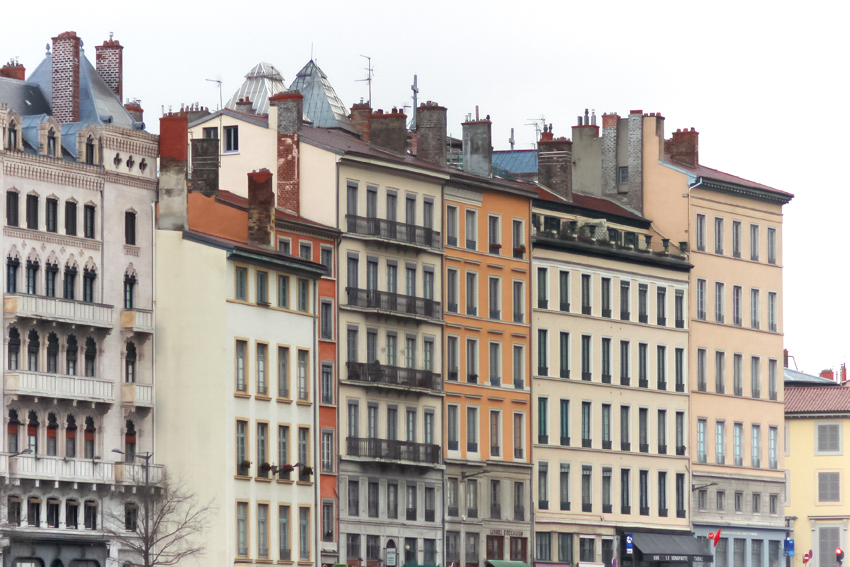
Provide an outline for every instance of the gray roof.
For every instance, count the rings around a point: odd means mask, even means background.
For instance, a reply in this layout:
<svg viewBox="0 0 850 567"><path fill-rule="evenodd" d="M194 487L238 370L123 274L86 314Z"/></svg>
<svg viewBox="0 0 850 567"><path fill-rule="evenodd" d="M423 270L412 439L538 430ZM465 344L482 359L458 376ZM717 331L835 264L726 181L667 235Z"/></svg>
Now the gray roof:
<svg viewBox="0 0 850 567"><path fill-rule="evenodd" d="M275 94L287 90L283 77L271 63L260 62L251 69L245 76L245 80L236 92L225 105L225 109L238 110L236 103L241 99L247 98L251 101L254 112L259 115L267 115L269 107L269 98Z"/></svg>
<svg viewBox="0 0 850 567"><path fill-rule="evenodd" d="M808 374L788 368L784 368L784 381L786 385L822 386L836 386L838 383L830 379Z"/></svg>
<svg viewBox="0 0 850 567"><path fill-rule="evenodd" d="M358 133L348 118L348 111L345 105L337 95L324 72L316 64L311 59L298 73L288 90L298 90L304 97L304 114L316 127L325 128L339 128L352 133Z"/></svg>
<svg viewBox="0 0 850 567"><path fill-rule="evenodd" d="M9 109L15 110L22 116L37 114L50 114L51 110L47 100L42 92L37 85L27 82L6 78L0 78L0 102L6 103Z"/></svg>
<svg viewBox="0 0 850 567"><path fill-rule="evenodd" d="M537 150L501 150L493 152L493 165L498 168L517 174L524 173L537 173L538 169L538 159Z"/></svg>

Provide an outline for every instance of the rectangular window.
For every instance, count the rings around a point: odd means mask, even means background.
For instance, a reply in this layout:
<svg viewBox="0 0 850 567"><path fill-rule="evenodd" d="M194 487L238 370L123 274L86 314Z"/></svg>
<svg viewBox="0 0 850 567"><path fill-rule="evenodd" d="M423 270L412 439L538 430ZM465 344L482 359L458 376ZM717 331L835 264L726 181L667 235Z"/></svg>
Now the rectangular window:
<svg viewBox="0 0 850 567"><path fill-rule="evenodd" d="M769 461L769 468L774 469L778 469L777 451L778 435L778 431L776 427L769 427L768 451Z"/></svg>
<svg viewBox="0 0 850 567"><path fill-rule="evenodd" d="M611 338L602 338L601 343L602 383L611 383Z"/></svg>
<svg viewBox="0 0 850 567"><path fill-rule="evenodd" d="M612 449L612 427L611 404L603 403L601 409L601 419L602 449Z"/></svg>
<svg viewBox="0 0 850 567"><path fill-rule="evenodd" d="M664 326L667 324L666 319L666 313L667 309L666 300L666 288L660 287L660 285L657 289L657 303L656 307L657 317L657 324L660 326Z"/></svg>
<svg viewBox="0 0 850 567"><path fill-rule="evenodd" d="M447 244L451 246L457 246L458 242L458 209L454 206L447 206L446 213L446 228Z"/></svg>
<svg viewBox="0 0 850 567"><path fill-rule="evenodd" d="M535 559L538 561L551 561L551 532L536 532L535 537L536 546Z"/></svg>
<svg viewBox="0 0 850 567"><path fill-rule="evenodd" d="M467 382L472 383L478 383L478 342L474 339L467 339Z"/></svg>
<svg viewBox="0 0 850 567"><path fill-rule="evenodd" d="M639 386L643 388L648 388L649 384L648 376L649 368L648 344L641 343L638 345L639 363Z"/></svg>
<svg viewBox="0 0 850 567"><path fill-rule="evenodd" d="M769 264L777 264L777 232L775 228L770 228L770 226L767 230L767 248L768 260L767 260Z"/></svg>
<svg viewBox="0 0 850 567"><path fill-rule="evenodd" d="M298 310L302 312L309 312L309 281L305 279L299 278L297 281L297 292Z"/></svg>
<svg viewBox="0 0 850 567"><path fill-rule="evenodd" d="M560 310L566 312L570 311L569 272L565 271L559 271L559 282Z"/></svg>
<svg viewBox="0 0 850 567"><path fill-rule="evenodd" d="M601 313L602 317L611 317L611 278L601 278Z"/></svg>
<svg viewBox="0 0 850 567"><path fill-rule="evenodd" d="M715 356L715 392L721 394L725 393L725 353L721 351L716 351Z"/></svg>
<svg viewBox="0 0 850 567"><path fill-rule="evenodd" d="M500 221L499 217L490 215L492 216L488 216L488 244L490 253L500 254L501 245L500 232Z"/></svg>
<svg viewBox="0 0 850 567"><path fill-rule="evenodd" d="M466 315L477 316L477 299L478 295L477 282L477 275L473 272L467 272L466 277Z"/></svg>
<svg viewBox="0 0 850 567"><path fill-rule="evenodd" d="M306 507L299 507L299 545L300 559L306 561L310 559L310 508Z"/></svg>
<svg viewBox="0 0 850 567"><path fill-rule="evenodd" d="M658 496L659 516L663 517L667 517L667 472L661 471L658 474Z"/></svg>
<svg viewBox="0 0 850 567"><path fill-rule="evenodd" d="M247 392L246 369L246 364L247 342L240 340L236 340L236 367L235 386L237 392Z"/></svg>
<svg viewBox="0 0 850 567"><path fill-rule="evenodd" d="M524 349L522 345L513 345L513 381L515 389L524 389L525 386L524 381Z"/></svg>
<svg viewBox="0 0 850 567"><path fill-rule="evenodd" d="M468 209L465 214L466 224L465 228L466 246L467 249L475 250L477 245L477 234L476 211Z"/></svg>
<svg viewBox="0 0 850 567"><path fill-rule="evenodd" d="M278 347L278 370L277 374L278 384L278 398L289 398L289 380L288 367L289 349L285 347Z"/></svg>
<svg viewBox="0 0 850 567"><path fill-rule="evenodd" d="M223 128L225 141L224 148L225 152L239 152L239 145L238 126L226 126Z"/></svg>
<svg viewBox="0 0 850 567"><path fill-rule="evenodd" d="M479 449L478 448L478 408L474 407L467 407L467 451L470 452L477 453Z"/></svg>
<svg viewBox="0 0 850 567"><path fill-rule="evenodd" d="M537 346L538 354L538 375L543 376L548 376L548 331L544 329L538 329L538 336Z"/></svg>
<svg viewBox="0 0 850 567"><path fill-rule="evenodd" d="M265 559L269 557L268 522L268 504L258 504L257 509L257 550L258 558Z"/></svg>
<svg viewBox="0 0 850 567"><path fill-rule="evenodd" d="M777 379L777 368L778 364L776 359L770 359L768 364L769 374L769 399L773 401L778 400Z"/></svg>
<svg viewBox="0 0 850 567"><path fill-rule="evenodd" d="M582 380L588 381L592 379L592 337L587 335L582 335L581 340L582 356L581 354L582 370Z"/></svg>
<svg viewBox="0 0 850 567"><path fill-rule="evenodd" d="M706 248L706 218L704 214L696 214L696 251L704 252Z"/></svg>
<svg viewBox="0 0 850 567"><path fill-rule="evenodd" d="M278 275L277 281L277 285L278 307L285 308L289 308L289 276Z"/></svg>
<svg viewBox="0 0 850 567"><path fill-rule="evenodd" d="M582 314L589 315L591 314L592 302L591 275L587 274L583 274L581 280Z"/></svg>
<svg viewBox="0 0 850 567"><path fill-rule="evenodd" d="M706 437L707 433L707 424L705 419L699 419L697 423L697 454L699 463L707 463L707 441Z"/></svg>
<svg viewBox="0 0 850 567"><path fill-rule="evenodd" d="M244 301L247 300L247 268L236 267L235 272L235 299Z"/></svg>
<svg viewBox="0 0 850 567"><path fill-rule="evenodd" d="M71 201L66 201L65 206L65 224L66 234L69 235L75 236L77 232L76 228L77 224L77 206L75 202Z"/></svg>
<svg viewBox="0 0 850 567"><path fill-rule="evenodd" d="M733 221L732 226L732 234L733 256L735 258L741 258L741 226L742 226L740 221Z"/></svg>
<svg viewBox="0 0 850 567"><path fill-rule="evenodd" d="M735 466L743 466L743 425L740 423L735 423L733 427L733 454Z"/></svg>
<svg viewBox="0 0 850 567"><path fill-rule="evenodd" d="M759 290L757 289L751 289L751 328L756 329L760 329L759 304L760 303Z"/></svg>
<svg viewBox="0 0 850 567"><path fill-rule="evenodd" d="M743 396L743 372L742 368L743 362L743 355L735 353L733 357L733 387L735 396Z"/></svg>
<svg viewBox="0 0 850 567"><path fill-rule="evenodd" d="M322 339L333 340L333 304L329 301L323 300L320 307L320 331Z"/></svg>
<svg viewBox="0 0 850 567"><path fill-rule="evenodd" d="M267 345L259 343L256 346L256 391L257 395L262 396L268 395L267 373Z"/></svg>
<svg viewBox="0 0 850 567"><path fill-rule="evenodd" d="M751 359L751 390L753 398L760 398L760 358L753 356Z"/></svg>
<svg viewBox="0 0 850 567"><path fill-rule="evenodd" d="M703 392L707 391L707 351L704 349L697 349L697 367L698 391Z"/></svg>
<svg viewBox="0 0 850 567"><path fill-rule="evenodd" d="M570 378L569 363L569 333L565 332L560 332L560 338L559 342L560 350L560 362L559 367L560 371L559 373L561 378Z"/></svg>
<svg viewBox="0 0 850 567"><path fill-rule="evenodd" d="M750 228L750 259L753 261L759 261L759 226L751 223Z"/></svg>
<svg viewBox="0 0 850 567"><path fill-rule="evenodd" d="M725 288L724 284L720 282L715 282L715 320L719 323L724 323L725 304L724 300L725 296Z"/></svg>
<svg viewBox="0 0 850 567"><path fill-rule="evenodd" d="M7 191L6 196L7 225L17 227L19 224L19 194L14 191Z"/></svg>
<svg viewBox="0 0 850 567"><path fill-rule="evenodd" d="M629 385L630 381L630 371L629 367L630 357L630 345L629 341L620 341L620 381L621 385Z"/></svg>
<svg viewBox="0 0 850 567"><path fill-rule="evenodd" d="M769 331L773 332L777 332L777 294L774 292L768 292L768 315Z"/></svg>
<svg viewBox="0 0 850 567"><path fill-rule="evenodd" d="M573 534L569 533L558 533L558 561L564 563L572 564L574 556L573 545Z"/></svg>
<svg viewBox="0 0 850 567"><path fill-rule="evenodd" d="M715 450L715 458L717 464L725 464L725 423L721 421L716 421Z"/></svg>
<svg viewBox="0 0 850 567"><path fill-rule="evenodd" d="M488 288L489 318L493 320L501 320L501 301L500 292L501 294L500 278L496 277L490 277L488 281Z"/></svg>
<svg viewBox="0 0 850 567"><path fill-rule="evenodd" d="M95 207L91 205L84 205L84 236L87 238L95 238Z"/></svg>
<svg viewBox="0 0 850 567"><path fill-rule="evenodd" d="M237 551L236 549L237 556L243 557L247 557L248 553L248 503L244 502L237 502L237 535Z"/></svg>
<svg viewBox="0 0 850 567"><path fill-rule="evenodd" d="M630 451L630 406L621 406L620 411L620 429L621 451Z"/></svg>
<svg viewBox="0 0 850 567"><path fill-rule="evenodd" d="M548 309L548 269L544 268L537 268L537 289L538 309Z"/></svg>
<svg viewBox="0 0 850 567"><path fill-rule="evenodd" d="M455 269L447 269L446 278L446 296L447 304L446 309L450 312L458 312L459 292L458 271Z"/></svg>
<svg viewBox="0 0 850 567"><path fill-rule="evenodd" d="M760 425L752 425L752 441L751 462L752 466L756 468L760 467Z"/></svg>
<svg viewBox="0 0 850 567"><path fill-rule="evenodd" d="M700 320L706 320L706 280L702 279L697 279L697 318Z"/></svg>
<svg viewBox="0 0 850 567"><path fill-rule="evenodd" d="M639 284L639 292L638 296L639 304L639 322L644 323L648 323L648 314L649 310L648 301L648 286L645 284Z"/></svg>
<svg viewBox="0 0 850 567"><path fill-rule="evenodd" d="M591 410L591 402L582 402L582 415L581 419L582 425L582 447L588 448L592 446L592 433Z"/></svg>
<svg viewBox="0 0 850 567"><path fill-rule="evenodd" d="M816 446L815 455L828 455L830 454L837 455L842 454L842 428L841 423L816 423L815 431L816 441Z"/></svg>
<svg viewBox="0 0 850 567"><path fill-rule="evenodd" d="M501 453L501 415L499 411L490 411L490 431L489 435L490 439L490 453L491 457L498 457Z"/></svg>
<svg viewBox="0 0 850 567"><path fill-rule="evenodd" d="M621 280L620 287L620 316L621 320L630 320L630 282Z"/></svg>
<svg viewBox="0 0 850 567"><path fill-rule="evenodd" d="M661 345L657 346L656 375L656 382L658 390L666 390L667 381L666 380L666 347Z"/></svg>
<svg viewBox="0 0 850 567"><path fill-rule="evenodd" d="M563 446L570 446L570 423L569 400L560 400L560 444Z"/></svg>
<svg viewBox="0 0 850 567"><path fill-rule="evenodd" d="M321 468L323 473L333 473L334 469L334 435L332 430L327 431L323 431L321 441Z"/></svg>
<svg viewBox="0 0 850 567"><path fill-rule="evenodd" d="M27 195L26 202L26 211L27 229L38 230L38 220L39 199L37 195Z"/></svg>
<svg viewBox="0 0 850 567"><path fill-rule="evenodd" d="M570 510L570 465L563 463L560 465L559 488L559 492L560 510Z"/></svg>
<svg viewBox="0 0 850 567"><path fill-rule="evenodd" d="M592 476L592 466L586 465L582 465L582 512L592 512L593 497Z"/></svg>
<svg viewBox="0 0 850 567"><path fill-rule="evenodd" d="M676 290L674 299L675 319L675 324L676 328L684 328L685 324L684 317L684 291L680 290Z"/></svg>
<svg viewBox="0 0 850 567"><path fill-rule="evenodd" d="M724 219L719 217L715 217L714 221L715 239L715 253L723 255L724 251Z"/></svg>
<svg viewBox="0 0 850 567"><path fill-rule="evenodd" d="M630 481L630 469L621 469L621 513L626 514L631 514L630 505L630 494L631 490Z"/></svg>

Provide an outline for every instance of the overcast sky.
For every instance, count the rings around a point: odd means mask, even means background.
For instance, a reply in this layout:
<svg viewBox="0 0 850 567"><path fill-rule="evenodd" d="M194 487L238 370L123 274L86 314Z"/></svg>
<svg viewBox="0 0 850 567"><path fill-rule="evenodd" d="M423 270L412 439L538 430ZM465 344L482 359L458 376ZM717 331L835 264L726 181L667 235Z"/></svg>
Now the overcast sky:
<svg viewBox="0 0 850 567"><path fill-rule="evenodd" d="M820 0L784 5L773 2L554 2L432 1L415 3L347 1L163 2L156 0L122 3L93 0L85 4L54 1L37 8L27 2L4 3L0 61L16 57L31 72L43 58L46 44L60 32L74 30L83 38L86 54L94 64L94 48L113 32L124 48L124 94L141 100L149 130L157 133L161 109L196 102L214 109L219 105L218 87L205 79L221 79L225 102L241 84L244 74L260 60L276 65L288 85L312 53L347 107L368 95L364 54L373 58L373 108L410 105L413 74L419 75L420 101L433 100L449 108L449 132L460 137L460 121L478 105L482 114L492 116L494 149L507 149L511 128L515 129L516 148L531 148L536 136L531 120L544 117L558 135L568 136L577 116L587 108L624 115L633 108L665 115L667 133L690 126L700 131L700 163L796 194L784 212L784 341L800 370L812 373L845 362L850 346L850 305L844 288L847 268L848 156L848 6Z"/></svg>

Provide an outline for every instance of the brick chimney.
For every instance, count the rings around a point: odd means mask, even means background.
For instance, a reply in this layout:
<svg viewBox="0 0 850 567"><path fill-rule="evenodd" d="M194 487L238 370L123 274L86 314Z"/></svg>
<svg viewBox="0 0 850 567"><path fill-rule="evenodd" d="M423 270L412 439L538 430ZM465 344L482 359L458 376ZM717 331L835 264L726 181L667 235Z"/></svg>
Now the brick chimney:
<svg viewBox="0 0 850 567"><path fill-rule="evenodd" d="M492 161L491 123L489 115L483 120L478 119L476 106L476 119L462 123L463 151L463 168L466 172L484 177L491 177Z"/></svg>
<svg viewBox="0 0 850 567"><path fill-rule="evenodd" d="M421 104L417 110L416 119L417 141L416 154L418 158L441 166L447 166L447 109L434 102L429 101Z"/></svg>
<svg viewBox="0 0 850 567"><path fill-rule="evenodd" d="M537 146L538 160L538 180L540 184L550 189L559 195L570 201L572 200L572 141L563 137L554 138L550 124L547 131L546 125Z"/></svg>
<svg viewBox="0 0 850 567"><path fill-rule="evenodd" d="M393 108L390 113L385 113L380 109L371 114L370 127L370 142L372 146L403 155L406 153L407 141L407 116L396 108Z"/></svg>
<svg viewBox="0 0 850 567"><path fill-rule="evenodd" d="M273 184L273 175L268 169L262 169L248 173L248 244L274 249L273 243L275 231L275 198Z"/></svg>
<svg viewBox="0 0 850 567"><path fill-rule="evenodd" d="M188 136L188 121L185 113L168 113L160 119L159 153L160 159L160 171L158 193L158 228L164 230L184 230L188 229L187 208L187 158Z"/></svg>
<svg viewBox="0 0 850 567"><path fill-rule="evenodd" d="M52 114L61 123L79 122L80 109L80 68L81 40L74 31L67 31L60 34L52 39L53 45L51 60L52 68Z"/></svg>
<svg viewBox="0 0 850 567"><path fill-rule="evenodd" d="M17 60L11 60L0 69L0 77L8 78L23 81L25 80L25 68Z"/></svg>
<svg viewBox="0 0 850 567"><path fill-rule="evenodd" d="M218 195L219 189L219 154L220 148L218 138L192 138L191 143L191 178L189 182L189 192L195 192L200 193L206 197L213 197Z"/></svg>
<svg viewBox="0 0 850 567"><path fill-rule="evenodd" d="M270 104L277 109L277 206L300 215L300 131L303 121L303 95L297 91L284 91L269 98Z"/></svg>
<svg viewBox="0 0 850 567"><path fill-rule="evenodd" d="M98 73L107 85L120 100L123 100L123 48L118 41L112 39L112 33L110 33L110 39L95 47L96 53L96 68Z"/></svg>
<svg viewBox="0 0 850 567"><path fill-rule="evenodd" d="M349 117L352 124L360 135L361 140L368 142L370 139L370 119L372 112L372 110L369 103L364 103L361 98L361 102L354 104L351 108L351 113Z"/></svg>
<svg viewBox="0 0 850 567"><path fill-rule="evenodd" d="M241 98L236 102L236 110L248 114L254 114L253 104L248 97L243 98L245 99Z"/></svg>
<svg viewBox="0 0 850 567"><path fill-rule="evenodd" d="M669 154L673 160L683 164L695 167L699 164L698 157L698 132L693 127L690 130L684 129L672 133L672 139L665 140L664 149L665 153Z"/></svg>
<svg viewBox="0 0 850 567"><path fill-rule="evenodd" d="M125 110L129 113L133 120L137 122L143 122L143 117L144 111L140 104L140 102L138 99L134 99L127 102L124 106Z"/></svg>
<svg viewBox="0 0 850 567"><path fill-rule="evenodd" d="M602 182L602 194L616 194L618 191L618 159L617 155L618 137L618 126L620 118L616 113L605 113L603 117L601 152Z"/></svg>

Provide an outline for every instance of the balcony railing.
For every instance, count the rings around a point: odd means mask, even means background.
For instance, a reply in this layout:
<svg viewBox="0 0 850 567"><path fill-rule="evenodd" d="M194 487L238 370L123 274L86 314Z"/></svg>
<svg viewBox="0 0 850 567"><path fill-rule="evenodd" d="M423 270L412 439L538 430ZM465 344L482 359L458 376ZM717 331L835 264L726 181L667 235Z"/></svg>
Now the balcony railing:
<svg viewBox="0 0 850 567"><path fill-rule="evenodd" d="M153 333L153 311L135 309L125 310L121 310L121 315L120 320L122 329L143 333Z"/></svg>
<svg viewBox="0 0 850 567"><path fill-rule="evenodd" d="M359 382L370 385L383 386L397 388L419 388L431 390L437 392L442 391L443 382L441 376L431 371L399 367L374 363L347 362L347 380L355 382Z"/></svg>
<svg viewBox="0 0 850 567"><path fill-rule="evenodd" d="M377 290L368 290L356 288L346 287L348 298L348 306L388 312L406 316L415 316L436 319L442 319L441 303L434 300Z"/></svg>
<svg viewBox="0 0 850 567"><path fill-rule="evenodd" d="M406 508L406 519L409 521L415 521L417 518L417 509L412 509L408 508L407 510Z"/></svg>
<svg viewBox="0 0 850 567"><path fill-rule="evenodd" d="M164 467L161 465L150 465L146 478L146 466L141 463L118 462L114 464L114 471L115 481L119 483L142 486L147 482L152 485L159 484L163 479Z"/></svg>
<svg viewBox="0 0 850 567"><path fill-rule="evenodd" d="M491 507L490 514L490 518L493 519L501 519L501 506L498 504L492 504Z"/></svg>
<svg viewBox="0 0 850 567"><path fill-rule="evenodd" d="M113 328L113 307L109 305L103 305L78 301L24 294L6 294L4 300L4 312L18 317L54 321L84 326L91 326L103 328Z"/></svg>
<svg viewBox="0 0 850 567"><path fill-rule="evenodd" d="M373 438L347 437L347 456L403 462L427 465L441 465L441 449L440 445Z"/></svg>
<svg viewBox="0 0 850 567"><path fill-rule="evenodd" d="M29 455L17 455L11 458L3 456L4 460L8 458L8 471L12 476L51 481L81 482L114 484L116 479L114 467L116 463L92 459L76 459Z"/></svg>
<svg viewBox="0 0 850 567"><path fill-rule="evenodd" d="M525 515L525 510L524 506L518 505L517 504L514 508L514 520L519 521L524 521Z"/></svg>
<svg viewBox="0 0 850 567"><path fill-rule="evenodd" d="M140 407L153 407L153 385L130 383L132 384L122 384L121 389L121 404L126 405Z"/></svg>
<svg viewBox="0 0 850 567"><path fill-rule="evenodd" d="M442 248L441 234L430 228L383 219L361 217L353 215L346 215L347 231L351 233L381 238L401 243L438 249Z"/></svg>
<svg viewBox="0 0 850 567"><path fill-rule="evenodd" d="M4 386L6 394L14 394L45 398L79 400L91 402L108 403L114 402L113 382L109 380L103 380L90 377L72 376L25 371L5 371Z"/></svg>

